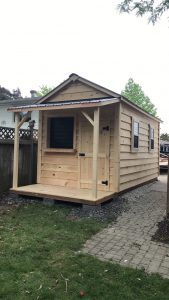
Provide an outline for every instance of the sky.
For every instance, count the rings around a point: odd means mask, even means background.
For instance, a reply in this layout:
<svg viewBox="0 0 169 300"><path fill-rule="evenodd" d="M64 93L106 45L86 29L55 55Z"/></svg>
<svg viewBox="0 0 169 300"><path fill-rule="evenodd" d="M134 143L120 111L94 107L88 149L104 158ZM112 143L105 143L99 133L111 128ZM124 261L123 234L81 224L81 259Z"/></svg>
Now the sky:
<svg viewBox="0 0 169 300"><path fill-rule="evenodd" d="M169 21L165 15L161 19L155 26L148 24L147 17L141 18L127 14L119 14L117 8L118 0L29 0L1 0L0 34L1 41L0 54L0 85L11 90L19 87L23 96L29 96L31 88L37 90L44 84L55 87L68 77L71 73L75 73L116 92L121 93L130 77L140 84L145 93L157 107L158 115L163 121L161 125L161 133L169 132L169 119L168 115L169 103Z"/></svg>

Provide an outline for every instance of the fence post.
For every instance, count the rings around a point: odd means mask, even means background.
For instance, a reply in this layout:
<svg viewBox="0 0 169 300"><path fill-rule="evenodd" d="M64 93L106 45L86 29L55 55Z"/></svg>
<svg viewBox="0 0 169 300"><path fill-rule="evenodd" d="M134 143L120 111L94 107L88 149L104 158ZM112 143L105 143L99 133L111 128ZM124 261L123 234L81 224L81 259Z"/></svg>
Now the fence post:
<svg viewBox="0 0 169 300"><path fill-rule="evenodd" d="M30 135L30 175L29 173L30 177L29 182L31 185L33 182L33 178L34 162L34 144L33 133L35 121L34 120L30 120L32 121L29 121Z"/></svg>
<svg viewBox="0 0 169 300"><path fill-rule="evenodd" d="M18 177L19 161L19 115L17 112L15 115L15 133L14 146L13 163L13 188L17 188L18 186Z"/></svg>

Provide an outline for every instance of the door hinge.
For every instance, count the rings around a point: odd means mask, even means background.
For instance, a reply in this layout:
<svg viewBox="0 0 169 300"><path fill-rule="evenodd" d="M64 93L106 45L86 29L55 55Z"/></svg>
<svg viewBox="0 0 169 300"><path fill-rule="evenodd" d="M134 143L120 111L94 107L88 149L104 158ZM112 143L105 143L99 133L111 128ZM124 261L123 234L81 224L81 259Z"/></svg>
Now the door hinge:
<svg viewBox="0 0 169 300"><path fill-rule="evenodd" d="M109 126L106 126L101 129L108 131L109 131Z"/></svg>
<svg viewBox="0 0 169 300"><path fill-rule="evenodd" d="M108 184L108 180L104 180L106 181L102 181L101 183L107 186Z"/></svg>
<svg viewBox="0 0 169 300"><path fill-rule="evenodd" d="M85 153L79 153L79 156L85 156Z"/></svg>

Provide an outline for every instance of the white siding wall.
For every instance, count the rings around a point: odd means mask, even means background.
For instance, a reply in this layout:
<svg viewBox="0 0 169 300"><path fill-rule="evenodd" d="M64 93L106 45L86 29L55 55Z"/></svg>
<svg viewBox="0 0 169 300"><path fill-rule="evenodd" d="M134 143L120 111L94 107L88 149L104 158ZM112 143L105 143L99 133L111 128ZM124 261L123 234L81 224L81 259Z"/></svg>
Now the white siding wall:
<svg viewBox="0 0 169 300"><path fill-rule="evenodd" d="M14 118L14 113L12 112L7 111L7 107L0 107L0 126L5 127L10 127L14 128L15 127ZM31 118L33 120L35 120L35 129L38 129L38 123L39 113L38 111L34 111L33 113L32 111ZM23 124L22 128L27 129L29 124L27 123L29 122L27 122Z"/></svg>

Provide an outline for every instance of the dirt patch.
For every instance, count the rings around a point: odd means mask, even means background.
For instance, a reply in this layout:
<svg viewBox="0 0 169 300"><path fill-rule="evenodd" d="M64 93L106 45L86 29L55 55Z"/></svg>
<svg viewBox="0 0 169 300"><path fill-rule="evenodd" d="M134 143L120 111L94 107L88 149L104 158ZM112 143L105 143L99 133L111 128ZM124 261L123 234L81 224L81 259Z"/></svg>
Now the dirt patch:
<svg viewBox="0 0 169 300"><path fill-rule="evenodd" d="M163 220L158 223L158 228L154 235L153 237L152 235L152 240L154 241L161 242L169 244L169 218L165 217Z"/></svg>

